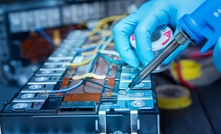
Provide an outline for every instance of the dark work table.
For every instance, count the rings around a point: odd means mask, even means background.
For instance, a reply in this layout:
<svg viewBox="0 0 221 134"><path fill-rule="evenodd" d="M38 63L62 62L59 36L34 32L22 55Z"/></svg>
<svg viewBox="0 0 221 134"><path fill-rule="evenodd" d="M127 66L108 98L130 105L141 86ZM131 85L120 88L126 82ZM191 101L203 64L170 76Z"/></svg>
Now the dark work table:
<svg viewBox="0 0 221 134"><path fill-rule="evenodd" d="M197 88L193 91L191 93L192 104L188 107L183 109L175 110L165 110L161 109L160 111L161 119L161 133L164 134L221 134L221 125L220 127L221 119L221 115L220 117L221 109L221 79L208 86L200 87L195 87ZM171 81L168 81L164 78L159 75L155 75L156 85L171 84Z"/></svg>
<svg viewBox="0 0 221 134"><path fill-rule="evenodd" d="M161 134L221 134L221 126L220 128L221 120L221 79L208 86L202 87L198 87L191 93L192 103L189 107L183 109L177 110L160 110L161 124ZM20 88L21 87L11 86L4 86L0 84L0 109L2 109L2 105L6 100L10 100L13 96ZM156 74L158 75L155 75L155 79L156 85L168 84L172 83L169 81L160 75Z"/></svg>

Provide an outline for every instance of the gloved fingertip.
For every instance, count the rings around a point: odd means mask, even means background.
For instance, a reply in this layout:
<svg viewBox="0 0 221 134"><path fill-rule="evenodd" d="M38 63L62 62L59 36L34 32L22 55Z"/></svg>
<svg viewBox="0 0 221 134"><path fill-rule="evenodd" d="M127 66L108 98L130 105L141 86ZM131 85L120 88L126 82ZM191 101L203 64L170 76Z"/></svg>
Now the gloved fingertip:
<svg viewBox="0 0 221 134"><path fill-rule="evenodd" d="M135 68L138 68L140 64L138 63L140 62L132 62L128 63L129 65Z"/></svg>
<svg viewBox="0 0 221 134"><path fill-rule="evenodd" d="M214 64L218 71L221 72L221 61L220 57L221 51L221 37L220 37L217 43L216 44L216 45L213 52L213 58Z"/></svg>
<svg viewBox="0 0 221 134"><path fill-rule="evenodd" d="M127 49L129 50L125 50L120 53L119 52L121 59L122 57L123 62L124 61L129 65L136 68L139 67L140 62L139 61L136 55L132 49Z"/></svg>

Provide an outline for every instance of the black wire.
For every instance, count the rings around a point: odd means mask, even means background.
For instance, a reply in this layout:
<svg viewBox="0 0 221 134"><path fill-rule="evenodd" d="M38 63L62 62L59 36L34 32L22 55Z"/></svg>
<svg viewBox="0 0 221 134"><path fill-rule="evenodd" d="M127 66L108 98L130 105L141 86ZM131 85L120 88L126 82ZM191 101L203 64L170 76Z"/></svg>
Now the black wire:
<svg viewBox="0 0 221 134"><path fill-rule="evenodd" d="M87 82L89 82L103 87L109 89L118 93L118 91L113 88L115 87L111 87L97 82L93 81L89 79L84 78L83 80Z"/></svg>

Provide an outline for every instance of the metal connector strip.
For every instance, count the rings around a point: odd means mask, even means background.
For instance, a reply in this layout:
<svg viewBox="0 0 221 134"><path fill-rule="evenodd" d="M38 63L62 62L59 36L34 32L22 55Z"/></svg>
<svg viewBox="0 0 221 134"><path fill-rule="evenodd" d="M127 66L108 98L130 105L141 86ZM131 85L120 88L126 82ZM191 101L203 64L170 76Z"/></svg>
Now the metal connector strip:
<svg viewBox="0 0 221 134"><path fill-rule="evenodd" d="M102 110L100 110L99 113L99 128L100 134L106 134L107 132L106 118L106 111Z"/></svg>
<svg viewBox="0 0 221 134"><path fill-rule="evenodd" d="M157 124L158 132L156 133L160 134L160 115L158 113L157 118Z"/></svg>
<svg viewBox="0 0 221 134"><path fill-rule="evenodd" d="M140 128L139 123L140 125L138 117L138 111L136 110L131 110L130 113L130 120L131 134L138 134L138 132Z"/></svg>
<svg viewBox="0 0 221 134"><path fill-rule="evenodd" d="M0 124L0 134L2 134L2 130L1 123Z"/></svg>

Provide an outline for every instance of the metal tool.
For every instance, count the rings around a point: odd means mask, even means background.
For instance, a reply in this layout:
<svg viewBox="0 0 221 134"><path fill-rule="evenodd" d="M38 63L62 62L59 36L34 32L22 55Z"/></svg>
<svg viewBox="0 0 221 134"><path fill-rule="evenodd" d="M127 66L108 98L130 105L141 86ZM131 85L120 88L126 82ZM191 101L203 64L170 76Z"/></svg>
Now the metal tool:
<svg viewBox="0 0 221 134"><path fill-rule="evenodd" d="M134 86L139 84L141 82L163 61L174 51L181 45L186 43L189 41L193 44L197 45L206 40L206 42L200 51L201 53L205 53L208 50L215 45L218 39L221 35L221 25L219 24L221 21L221 0L213 1L209 1L207 0L197 8L194 12L190 14L186 14L182 17L180 18L177 26L178 28L178 32L175 36L173 41L157 56L147 65L134 77L132 81L128 86L129 87L125 90L127 91L134 87Z"/></svg>

